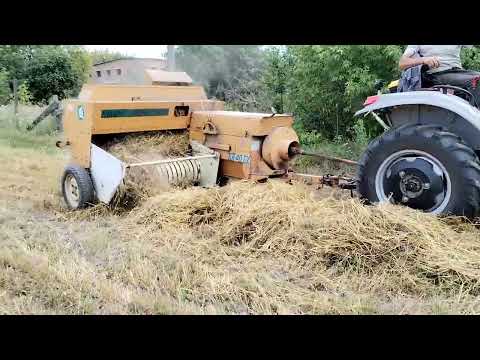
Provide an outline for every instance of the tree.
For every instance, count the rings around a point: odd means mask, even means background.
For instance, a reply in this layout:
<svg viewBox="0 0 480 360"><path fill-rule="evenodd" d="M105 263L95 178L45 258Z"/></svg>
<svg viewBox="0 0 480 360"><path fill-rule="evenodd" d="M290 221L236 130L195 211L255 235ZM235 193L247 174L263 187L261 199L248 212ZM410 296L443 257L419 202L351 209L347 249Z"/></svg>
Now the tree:
<svg viewBox="0 0 480 360"><path fill-rule="evenodd" d="M285 50L277 47L272 47L266 51L266 67L262 79L262 81L265 86L272 105L278 113L283 113L286 109L285 105L288 87L288 83L290 80L290 74L294 64L293 63L294 58L291 56L291 52Z"/></svg>
<svg viewBox="0 0 480 360"><path fill-rule="evenodd" d="M477 45L475 47L471 49L467 49L463 50L461 55L462 61L462 66L466 69L480 71L480 49Z"/></svg>
<svg viewBox="0 0 480 360"><path fill-rule="evenodd" d="M37 103L46 103L50 99L52 95L58 95L60 99L76 96L87 78L91 63L87 53L83 48L76 46L44 46L33 49L31 57L26 61L27 65L24 71L24 80L32 97L32 102Z"/></svg>
<svg viewBox="0 0 480 360"><path fill-rule="evenodd" d="M97 50L89 51L89 56L93 65L99 63L114 60L125 58L127 57L127 56L119 52L112 52L107 49L103 50Z"/></svg>
<svg viewBox="0 0 480 360"><path fill-rule="evenodd" d="M216 97L223 100L238 100L239 92L242 87L240 84L244 84L250 82L249 87L261 84L254 81L259 79L263 70L264 62L264 53L259 46L253 45L179 45L176 51L177 61L178 67L182 70L187 72L196 82L201 84L206 88L207 94L211 97ZM232 99L231 96L237 96L237 98Z"/></svg>
<svg viewBox="0 0 480 360"><path fill-rule="evenodd" d="M37 103L45 103L53 95L57 95L61 98L76 96L84 83L87 79L91 66L91 59L85 49L81 46L63 45L58 46L52 45L0 45L0 64L8 74L9 80L17 79L20 85L30 93L32 102Z"/></svg>
<svg viewBox="0 0 480 360"><path fill-rule="evenodd" d="M375 81L379 79L390 80L399 78L398 61L403 47L395 45L352 45L330 46L310 45L308 46L289 46L287 50L292 57L294 64L288 84L289 103L298 120L306 130L315 130L331 139L343 135L350 137L354 135L354 111L360 108L362 103L366 97L373 94Z"/></svg>
<svg viewBox="0 0 480 360"><path fill-rule="evenodd" d="M3 69L8 73L11 78L21 79L24 78L24 73L27 67L27 60L31 57L33 49L39 46L31 45L0 45L0 64Z"/></svg>
<svg viewBox="0 0 480 360"><path fill-rule="evenodd" d="M88 82L87 81L93 64L92 59L88 52L82 47L78 46L68 46L67 49L69 56L73 73L75 79L75 83L73 87L67 91L67 96L77 96L81 89L84 83Z"/></svg>
<svg viewBox="0 0 480 360"><path fill-rule="evenodd" d="M8 73L5 69L0 69L0 105L4 105L5 104L10 100L10 96L11 94L8 82Z"/></svg>

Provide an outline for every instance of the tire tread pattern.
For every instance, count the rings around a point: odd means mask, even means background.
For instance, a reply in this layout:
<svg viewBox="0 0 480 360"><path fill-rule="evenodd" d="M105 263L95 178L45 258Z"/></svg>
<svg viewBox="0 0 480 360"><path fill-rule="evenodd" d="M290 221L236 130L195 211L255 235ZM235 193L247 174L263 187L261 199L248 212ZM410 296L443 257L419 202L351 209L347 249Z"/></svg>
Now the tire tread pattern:
<svg viewBox="0 0 480 360"><path fill-rule="evenodd" d="M65 180L68 174L72 174L75 178L77 182L79 188L80 196L78 208L84 208L92 204L95 196L94 191L93 183L91 177L89 173L85 168L75 165L68 165L65 169L61 182L62 193L67 204L69 205L66 199L65 192Z"/></svg>
<svg viewBox="0 0 480 360"><path fill-rule="evenodd" d="M473 217L478 215L480 211L480 163L478 157L474 151L464 143L460 137L447 131L439 125L429 125L407 124L399 127L390 129L381 136L371 142L359 160L357 179L358 183L358 191L361 198L367 202L373 202L371 198L371 183L368 181L371 176L375 176L367 165L371 162L373 158L385 152L389 144L396 143L400 140L413 136L428 142L433 142L440 147L448 151L458 164L458 169L464 179L463 183L464 187L462 196L463 204L461 210L458 206L449 211L454 215L463 215L469 217Z"/></svg>

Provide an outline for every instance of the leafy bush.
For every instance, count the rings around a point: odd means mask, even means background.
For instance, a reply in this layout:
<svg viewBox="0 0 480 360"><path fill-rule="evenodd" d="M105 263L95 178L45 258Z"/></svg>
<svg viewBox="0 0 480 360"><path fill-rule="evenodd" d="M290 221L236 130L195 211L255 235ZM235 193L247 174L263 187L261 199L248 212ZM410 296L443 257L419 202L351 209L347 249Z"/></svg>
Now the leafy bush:
<svg viewBox="0 0 480 360"><path fill-rule="evenodd" d="M31 93L33 102L36 103L47 103L48 99L57 94L61 99L77 95L86 79L89 66L89 59L83 51L75 48L71 49L60 47L46 47L37 50L35 56L30 59L28 68L25 72L26 82Z"/></svg>
<svg viewBox="0 0 480 360"><path fill-rule="evenodd" d="M18 91L18 99L21 104L27 105L31 104L32 96L28 89L28 86L24 83L23 83L19 86Z"/></svg>
<svg viewBox="0 0 480 360"><path fill-rule="evenodd" d="M264 83L272 105L278 113L283 113L287 111L288 105L288 83L290 79L290 75L294 65L294 59L290 52L278 47L274 47L265 51L266 61L266 67L261 81Z"/></svg>
<svg viewBox="0 0 480 360"><path fill-rule="evenodd" d="M20 84L25 83L31 95L30 99L34 103L46 103L52 95L58 95L60 99L77 95L83 84L87 79L91 64L91 60L87 52L80 46L23 45L0 45L0 63L9 74L9 80L17 79Z"/></svg>
<svg viewBox="0 0 480 360"><path fill-rule="evenodd" d="M11 92L10 91L8 81L8 74L6 70L0 69L0 105L3 105L7 103L10 99Z"/></svg>
<svg viewBox="0 0 480 360"><path fill-rule="evenodd" d="M477 47L475 47L471 49L466 49L462 52L461 56L462 60L462 64L465 69L480 71L480 49Z"/></svg>
<svg viewBox="0 0 480 360"><path fill-rule="evenodd" d="M306 130L316 130L330 140L342 135L352 139L355 135L353 116L355 110L359 109L365 98L374 92L374 83L379 79L391 80L398 77L399 73L397 64L402 51L402 47L395 45L354 45L328 46L311 45L307 46L289 46L287 50L294 59L294 65L289 81L289 101L291 108Z"/></svg>

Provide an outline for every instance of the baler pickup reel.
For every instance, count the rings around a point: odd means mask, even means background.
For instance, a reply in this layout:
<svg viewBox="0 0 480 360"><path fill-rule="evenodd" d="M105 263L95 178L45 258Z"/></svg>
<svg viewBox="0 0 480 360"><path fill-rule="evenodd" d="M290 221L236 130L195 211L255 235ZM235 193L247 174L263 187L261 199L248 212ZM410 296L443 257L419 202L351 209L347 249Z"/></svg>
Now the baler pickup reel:
<svg viewBox="0 0 480 360"><path fill-rule="evenodd" d="M125 163L106 151L93 144L91 146L91 164L90 171L93 184L98 200L104 203L109 204L122 184L126 176L131 169L141 167L154 167L157 175L161 183L171 185L189 184L202 186L207 188L215 186L217 178L220 159L218 153L202 145L195 141L191 141L190 144L193 152L192 156L170 159L162 159L153 161L133 163Z"/></svg>

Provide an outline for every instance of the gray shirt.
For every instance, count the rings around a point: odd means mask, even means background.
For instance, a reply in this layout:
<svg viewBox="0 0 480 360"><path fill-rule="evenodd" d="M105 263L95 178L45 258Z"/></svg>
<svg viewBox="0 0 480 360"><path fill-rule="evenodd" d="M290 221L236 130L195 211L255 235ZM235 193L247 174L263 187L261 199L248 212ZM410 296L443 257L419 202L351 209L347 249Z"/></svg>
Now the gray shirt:
<svg viewBox="0 0 480 360"><path fill-rule="evenodd" d="M408 45L403 55L407 57L412 57L413 55L418 54L423 57L436 57L439 59L440 65L438 68L432 69L426 72L431 73L448 70L452 68L462 68L460 56L460 52L462 48L472 48L474 45Z"/></svg>

